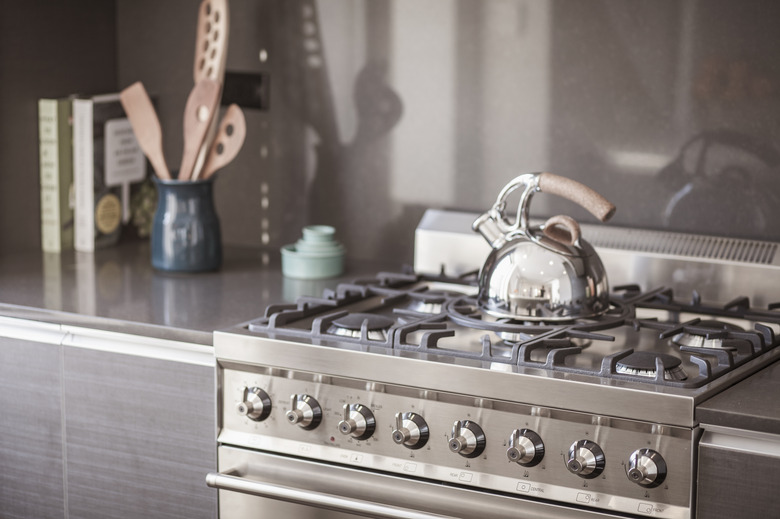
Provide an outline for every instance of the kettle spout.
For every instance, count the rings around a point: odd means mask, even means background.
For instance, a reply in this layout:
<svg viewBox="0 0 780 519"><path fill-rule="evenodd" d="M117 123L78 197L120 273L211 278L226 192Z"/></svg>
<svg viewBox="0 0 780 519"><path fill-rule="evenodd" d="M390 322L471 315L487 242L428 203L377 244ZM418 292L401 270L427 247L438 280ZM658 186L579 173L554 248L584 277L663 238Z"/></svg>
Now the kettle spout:
<svg viewBox="0 0 780 519"><path fill-rule="evenodd" d="M500 249L506 242L506 237L505 233L501 231L496 221L491 214L487 212L478 217L472 224L472 230L481 234L486 241L490 244L493 249Z"/></svg>

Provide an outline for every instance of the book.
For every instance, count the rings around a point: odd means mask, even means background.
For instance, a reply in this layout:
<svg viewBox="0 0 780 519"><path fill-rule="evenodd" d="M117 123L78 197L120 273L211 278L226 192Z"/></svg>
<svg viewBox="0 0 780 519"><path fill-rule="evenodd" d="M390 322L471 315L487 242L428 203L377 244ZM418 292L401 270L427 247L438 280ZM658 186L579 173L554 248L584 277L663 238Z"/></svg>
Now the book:
<svg viewBox="0 0 780 519"><path fill-rule="evenodd" d="M44 252L57 253L73 249L74 231L72 141L72 107L70 98L41 98L38 102L39 132L39 156L41 227L41 245Z"/></svg>
<svg viewBox="0 0 780 519"><path fill-rule="evenodd" d="M130 187L132 183L144 181L147 173L146 159L136 139L119 99L118 93L73 99L73 166L75 201L75 223L74 246L77 251L88 252L117 243L121 234L122 223L129 220Z"/></svg>

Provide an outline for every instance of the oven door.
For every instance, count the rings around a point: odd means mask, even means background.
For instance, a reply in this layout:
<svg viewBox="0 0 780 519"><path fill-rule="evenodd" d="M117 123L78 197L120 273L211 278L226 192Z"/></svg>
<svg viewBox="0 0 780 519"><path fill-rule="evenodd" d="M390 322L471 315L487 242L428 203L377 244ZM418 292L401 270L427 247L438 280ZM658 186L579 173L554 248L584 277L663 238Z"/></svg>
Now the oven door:
<svg viewBox="0 0 780 519"><path fill-rule="evenodd" d="M219 511L221 519L266 518L331 519L361 516L400 519L421 519L478 517L482 519L505 518L594 518L619 517L608 513L562 506L551 503L490 493L432 482L361 470L221 445L218 450L219 473L208 473L207 484L219 489Z"/></svg>

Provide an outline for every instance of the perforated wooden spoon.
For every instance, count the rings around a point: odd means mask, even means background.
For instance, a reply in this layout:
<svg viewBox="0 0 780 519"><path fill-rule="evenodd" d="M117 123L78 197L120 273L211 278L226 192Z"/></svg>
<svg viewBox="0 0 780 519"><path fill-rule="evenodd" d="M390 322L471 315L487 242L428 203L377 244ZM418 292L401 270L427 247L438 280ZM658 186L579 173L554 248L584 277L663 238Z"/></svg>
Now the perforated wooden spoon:
<svg viewBox="0 0 780 519"><path fill-rule="evenodd" d="M196 85L201 79L208 78L223 84L227 51L229 24L229 13L227 0L203 0L200 5L197 32L193 78Z"/></svg>
<svg viewBox="0 0 780 519"><path fill-rule="evenodd" d="M246 135L246 125L243 113L239 106L235 104L231 104L228 108L220 124L219 130L210 150L203 168L201 177L205 179L209 178L215 171L222 168L232 161L238 153L242 146Z"/></svg>
<svg viewBox="0 0 780 519"><path fill-rule="evenodd" d="M187 180L191 178L196 161L218 107L220 87L216 81L206 78L197 83L191 92L186 103L183 121L184 129L184 148L178 180Z"/></svg>
<svg viewBox="0 0 780 519"><path fill-rule="evenodd" d="M158 177L166 180L171 178L163 153L161 126L153 104L141 82L135 82L120 93L120 101L130 122L139 145L151 163Z"/></svg>
<svg viewBox="0 0 780 519"><path fill-rule="evenodd" d="M204 0L200 3L196 39L195 58L193 70L193 78L195 84L206 78L216 81L221 89L224 82L224 75L227 53L229 29L229 15L228 0ZM207 130L205 138L197 155L192 175L193 180L202 176L202 169L216 132L217 122L215 117Z"/></svg>

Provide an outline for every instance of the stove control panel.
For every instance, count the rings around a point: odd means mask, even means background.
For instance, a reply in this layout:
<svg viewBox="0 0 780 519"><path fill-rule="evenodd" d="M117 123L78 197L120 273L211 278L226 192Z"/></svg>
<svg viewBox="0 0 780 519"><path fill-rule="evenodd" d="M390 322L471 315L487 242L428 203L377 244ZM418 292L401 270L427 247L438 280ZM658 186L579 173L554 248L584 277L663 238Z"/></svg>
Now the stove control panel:
<svg viewBox="0 0 780 519"><path fill-rule="evenodd" d="M271 368L253 366L244 370L226 368L219 371L221 389L219 443L396 474L412 478L418 477L479 490L547 500L639 516L679 519L690 518L693 487L695 430L533 406L509 401L489 400L477 397Z"/></svg>

